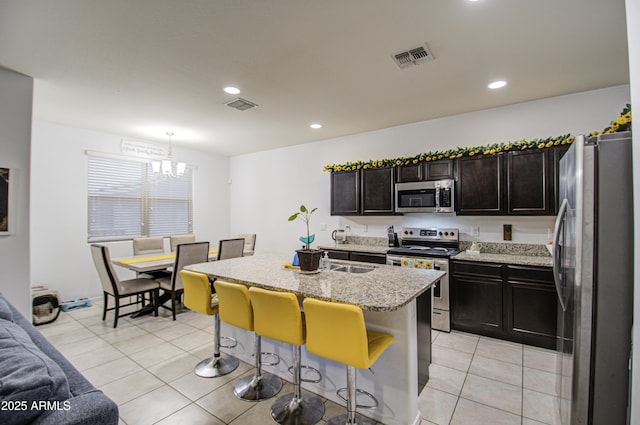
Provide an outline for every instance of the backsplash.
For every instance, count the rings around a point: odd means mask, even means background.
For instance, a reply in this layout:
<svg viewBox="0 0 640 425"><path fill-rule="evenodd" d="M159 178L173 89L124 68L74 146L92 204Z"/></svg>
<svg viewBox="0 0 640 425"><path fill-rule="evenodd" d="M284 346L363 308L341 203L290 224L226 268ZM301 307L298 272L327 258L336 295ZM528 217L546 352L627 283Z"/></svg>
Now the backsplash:
<svg viewBox="0 0 640 425"><path fill-rule="evenodd" d="M382 237L357 236L356 236L347 236L346 243L351 244L358 245L381 246L388 246L388 238Z"/></svg>

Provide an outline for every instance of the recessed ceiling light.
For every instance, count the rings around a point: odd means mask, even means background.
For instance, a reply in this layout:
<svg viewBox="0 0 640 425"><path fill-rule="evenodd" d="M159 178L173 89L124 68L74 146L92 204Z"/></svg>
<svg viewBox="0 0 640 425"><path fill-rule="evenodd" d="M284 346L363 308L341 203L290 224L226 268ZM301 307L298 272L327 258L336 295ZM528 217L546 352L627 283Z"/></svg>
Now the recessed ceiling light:
<svg viewBox="0 0 640 425"><path fill-rule="evenodd" d="M309 126L313 129L318 129L322 128L322 125L318 123L314 123Z"/></svg>
<svg viewBox="0 0 640 425"><path fill-rule="evenodd" d="M238 88L231 86L227 86L229 87L225 87L224 90L226 93L235 95L240 93L240 91Z"/></svg>
<svg viewBox="0 0 640 425"><path fill-rule="evenodd" d="M507 85L507 82L502 80L498 80L493 82L488 85L488 88L492 89L496 89L501 88Z"/></svg>

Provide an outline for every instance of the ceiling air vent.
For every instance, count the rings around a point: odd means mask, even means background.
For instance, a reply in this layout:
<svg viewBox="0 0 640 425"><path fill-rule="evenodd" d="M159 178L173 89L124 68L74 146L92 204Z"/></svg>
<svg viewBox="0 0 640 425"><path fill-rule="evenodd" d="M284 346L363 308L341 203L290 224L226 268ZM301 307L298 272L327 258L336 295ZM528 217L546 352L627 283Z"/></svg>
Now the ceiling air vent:
<svg viewBox="0 0 640 425"><path fill-rule="evenodd" d="M241 111L245 111L249 109L251 109L258 106L257 104L241 98L237 98L225 104L228 106L234 108Z"/></svg>
<svg viewBox="0 0 640 425"><path fill-rule="evenodd" d="M426 43L424 44L406 51L402 51L391 55L394 61L401 69L405 69L405 68L419 65L427 61L433 60L434 58L430 51Z"/></svg>

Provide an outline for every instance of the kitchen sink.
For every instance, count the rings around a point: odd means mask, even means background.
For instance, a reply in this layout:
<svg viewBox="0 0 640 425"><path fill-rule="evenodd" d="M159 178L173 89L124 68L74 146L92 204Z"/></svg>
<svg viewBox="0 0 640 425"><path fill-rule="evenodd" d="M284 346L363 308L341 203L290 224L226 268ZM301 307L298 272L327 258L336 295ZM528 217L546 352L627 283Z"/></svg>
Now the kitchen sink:
<svg viewBox="0 0 640 425"><path fill-rule="evenodd" d="M368 266L361 266L342 264L330 264L330 270L349 273L366 273L372 271L376 267Z"/></svg>

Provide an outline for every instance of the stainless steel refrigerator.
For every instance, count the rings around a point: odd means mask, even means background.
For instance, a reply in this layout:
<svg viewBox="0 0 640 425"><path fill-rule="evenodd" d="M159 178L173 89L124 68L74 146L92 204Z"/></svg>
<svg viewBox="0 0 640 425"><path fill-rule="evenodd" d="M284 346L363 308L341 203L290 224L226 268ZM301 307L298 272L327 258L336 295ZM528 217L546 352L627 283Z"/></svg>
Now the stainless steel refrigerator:
<svg viewBox="0 0 640 425"><path fill-rule="evenodd" d="M560 211L556 219L554 235L554 275L558 297L558 328L556 389L559 397L559 414L563 425L612 424L628 424L632 316L633 312L633 215L631 133L623 132L588 138L579 136L560 161L559 188Z"/></svg>

